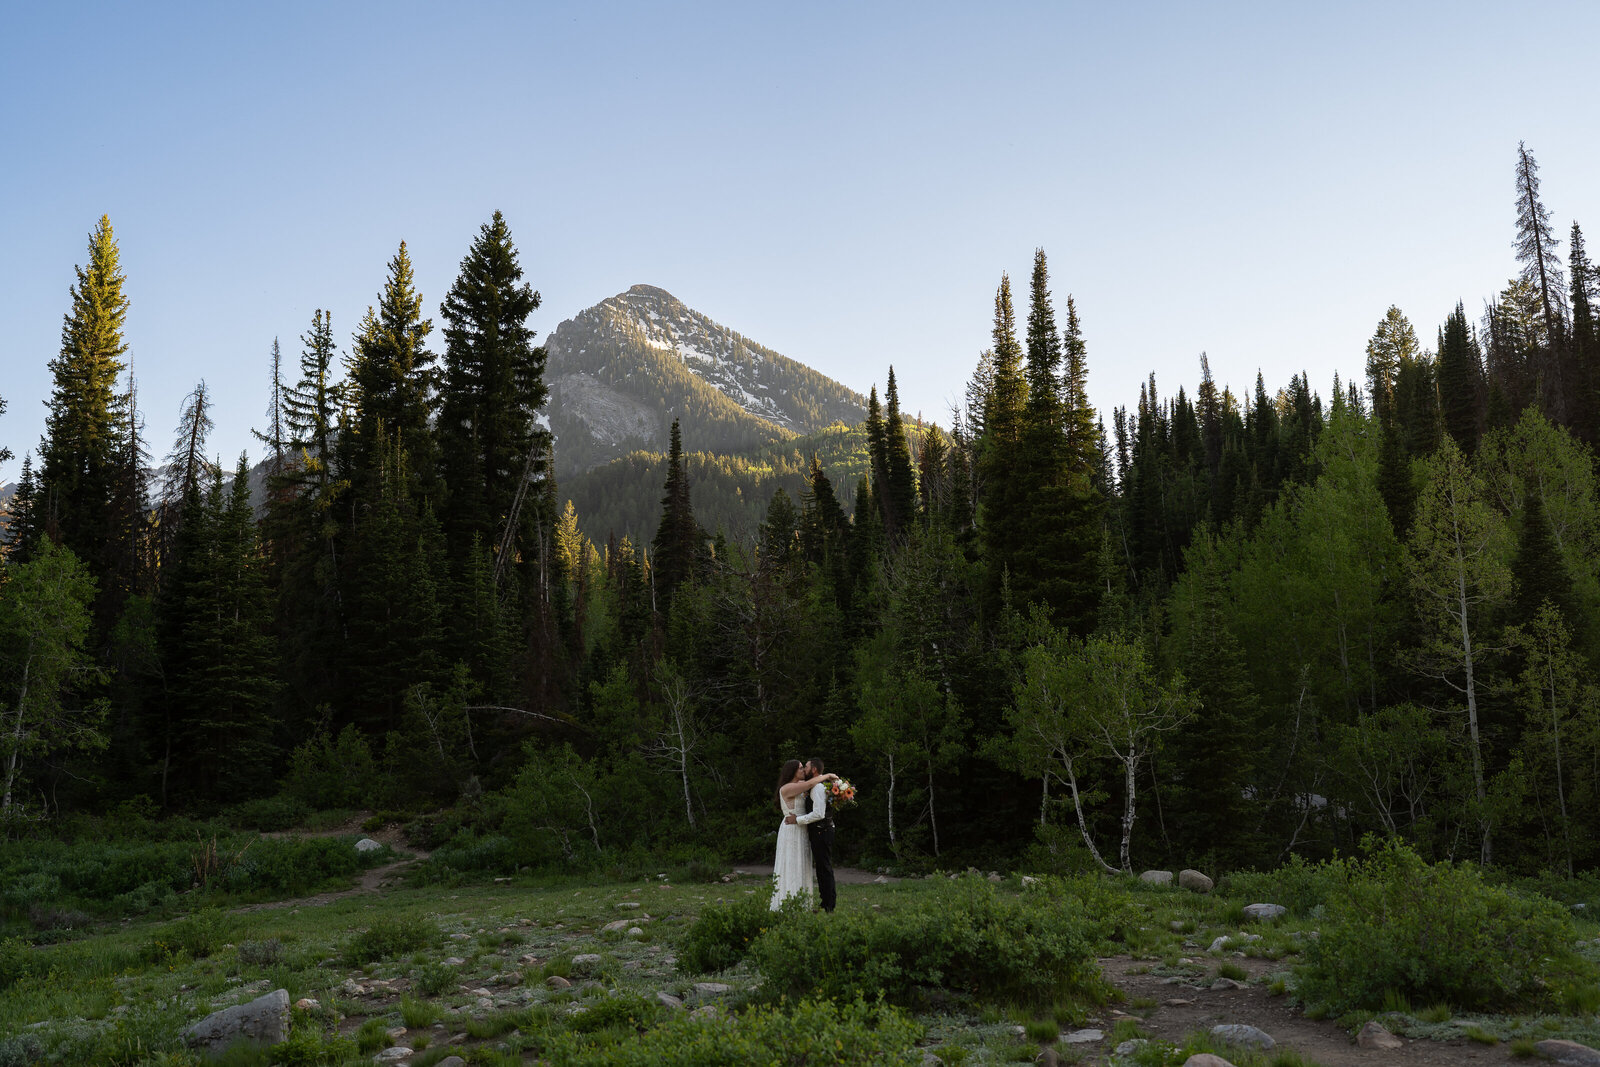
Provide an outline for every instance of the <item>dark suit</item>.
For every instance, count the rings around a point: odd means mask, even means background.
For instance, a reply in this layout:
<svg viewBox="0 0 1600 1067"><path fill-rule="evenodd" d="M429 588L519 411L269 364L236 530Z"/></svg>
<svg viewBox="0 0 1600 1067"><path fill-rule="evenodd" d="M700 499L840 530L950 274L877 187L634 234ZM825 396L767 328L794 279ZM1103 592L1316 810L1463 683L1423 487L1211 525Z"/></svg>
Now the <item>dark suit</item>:
<svg viewBox="0 0 1600 1067"><path fill-rule="evenodd" d="M828 814L824 818L806 824L811 848L821 906L825 912L832 912L835 908L837 896L835 880L831 858L831 851L834 843L835 827L832 815ZM817 786L808 791L805 798L805 814L812 814L815 810L812 794Z"/></svg>

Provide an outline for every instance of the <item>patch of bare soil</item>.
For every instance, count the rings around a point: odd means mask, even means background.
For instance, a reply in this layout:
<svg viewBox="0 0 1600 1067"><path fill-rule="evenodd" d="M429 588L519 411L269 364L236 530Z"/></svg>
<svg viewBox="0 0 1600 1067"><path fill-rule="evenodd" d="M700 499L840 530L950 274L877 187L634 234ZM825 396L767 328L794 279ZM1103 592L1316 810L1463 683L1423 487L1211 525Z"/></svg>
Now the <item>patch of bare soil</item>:
<svg viewBox="0 0 1600 1067"><path fill-rule="evenodd" d="M1360 1049L1350 1034L1335 1021L1308 1019L1291 1005L1289 997L1271 995L1260 979L1268 973L1285 969L1284 963L1254 958L1233 959L1251 978L1242 988L1202 988L1181 979L1140 972L1149 966L1151 961L1114 957L1100 960L1105 976L1127 995L1121 1010L1142 1017L1144 1029L1156 1037L1178 1043L1195 1031L1207 1031L1219 1024L1240 1023L1253 1026L1271 1035L1280 1047L1292 1049L1324 1067L1403 1065L1407 1067L1448 1067L1460 1064L1503 1064L1512 1058L1507 1045L1488 1046L1463 1039L1440 1041L1404 1038L1401 1049ZM1105 1063L1111 1048L1103 1046L1084 1062ZM1133 1004L1140 1000L1156 1002L1156 1007L1134 1011ZM1116 1016L1108 1014L1104 1021L1107 1035ZM1215 970L1207 959L1207 972Z"/></svg>

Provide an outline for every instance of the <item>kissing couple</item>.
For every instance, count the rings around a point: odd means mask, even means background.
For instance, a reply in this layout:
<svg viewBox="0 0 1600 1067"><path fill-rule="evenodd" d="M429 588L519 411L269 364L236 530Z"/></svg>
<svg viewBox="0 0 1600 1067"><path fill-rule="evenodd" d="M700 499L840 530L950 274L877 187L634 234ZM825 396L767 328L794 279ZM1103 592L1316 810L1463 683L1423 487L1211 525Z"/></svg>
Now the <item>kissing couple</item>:
<svg viewBox="0 0 1600 1067"><path fill-rule="evenodd" d="M790 896L819 897L824 912L833 912L836 902L836 888L831 859L835 830L834 822L828 810L828 782L838 779L836 774L826 773L821 759L812 759L803 763L795 758L783 763L778 780L777 802L784 819L778 830L774 870L774 891L770 906L775 912Z"/></svg>

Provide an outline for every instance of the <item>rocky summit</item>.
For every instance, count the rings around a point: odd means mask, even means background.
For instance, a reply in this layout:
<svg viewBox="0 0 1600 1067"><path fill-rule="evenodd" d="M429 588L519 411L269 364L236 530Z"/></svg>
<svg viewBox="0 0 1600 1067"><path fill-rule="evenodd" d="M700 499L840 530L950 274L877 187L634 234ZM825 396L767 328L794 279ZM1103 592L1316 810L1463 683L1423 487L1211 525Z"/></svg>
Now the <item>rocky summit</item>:
<svg viewBox="0 0 1600 1067"><path fill-rule="evenodd" d="M840 422L854 424L865 416L865 400L860 394L810 368L761 345L689 307L661 288L641 283L562 322L546 339L549 426L555 439L556 476L584 471L633 451L666 451L673 417L684 420L686 451L733 452L756 448Z"/></svg>

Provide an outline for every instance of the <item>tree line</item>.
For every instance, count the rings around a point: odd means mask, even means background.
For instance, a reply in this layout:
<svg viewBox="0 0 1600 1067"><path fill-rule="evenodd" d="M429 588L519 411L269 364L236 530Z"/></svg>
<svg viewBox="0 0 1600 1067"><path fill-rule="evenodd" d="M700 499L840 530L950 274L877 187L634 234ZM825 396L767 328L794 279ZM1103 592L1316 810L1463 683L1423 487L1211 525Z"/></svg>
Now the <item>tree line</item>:
<svg viewBox="0 0 1600 1067"><path fill-rule="evenodd" d="M1531 154L1519 146L1515 178L1520 272L1474 321L1458 303L1425 349L1407 316L1391 307L1368 342L1363 383L1336 378L1326 403L1303 374L1239 395L1215 381L1202 354L1194 393L1159 394L1154 376L1106 422L1088 402L1088 334L1071 295L1057 308L1044 251L1036 252L1021 320L1005 275L994 294L992 336L947 427L907 425L893 368L870 395L859 478L809 457L796 491L773 489L752 537L703 523L685 420L661 463L659 521L650 544L587 538L549 473L549 444L537 427L543 357L525 323L536 304L499 215L479 233L442 308L444 357L435 359L403 245L339 372L326 313L305 334L297 376L273 359L265 512L253 520L240 464L230 485L204 456L205 389L186 405L163 488L147 491L131 383L119 391L121 282L108 222L96 231L66 319L48 433L14 503L4 593L9 808L97 807L144 795L170 809L205 808L283 788L319 800L410 809L456 803L464 839L517 842L518 862L601 861L635 849L764 849L772 772L783 757L821 753L853 774L864 797L846 848L906 862L1027 861L1122 870L1168 861L1236 868L1350 848L1369 830L1404 837L1428 854L1570 873L1597 860L1588 827L1600 813L1600 692L1589 680L1600 657L1600 511L1594 461L1600 368L1595 277L1575 224L1562 262ZM60 625L34 628L53 652L26 651L15 635L48 608Z"/></svg>

